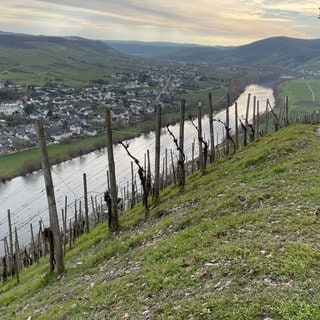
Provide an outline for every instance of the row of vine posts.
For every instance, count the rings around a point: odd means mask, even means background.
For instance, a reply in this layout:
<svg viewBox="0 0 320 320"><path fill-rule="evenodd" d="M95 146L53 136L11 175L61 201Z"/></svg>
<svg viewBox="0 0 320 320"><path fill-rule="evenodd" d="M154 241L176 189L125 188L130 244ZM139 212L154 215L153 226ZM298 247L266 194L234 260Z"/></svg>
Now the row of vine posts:
<svg viewBox="0 0 320 320"><path fill-rule="evenodd" d="M226 122L214 117L212 96L210 92L208 96L209 116L209 140L205 139L202 130L202 102L198 101L198 110L197 121L191 117L189 118L197 134L198 145L199 149L198 158L194 159L195 142L192 146L192 159L187 159L184 150L185 99L181 100L180 107L180 117L179 138L175 137L168 124L166 127L178 152L177 168L174 164L173 153L171 149L172 168L171 179L183 192L185 185L186 175L195 171L195 160L197 165L197 170L201 170L202 174L206 174L207 164L213 162L218 158L234 154L239 147L243 146L263 135L268 134L271 130L276 131L282 127L297 122L319 122L319 112L312 115L292 111L289 115L288 98L285 99L284 106L275 110L267 99L265 112L260 116L259 101L253 96L253 118L249 120L249 113L252 95L248 95L245 117L239 118L237 108L237 102L235 102L235 131L232 135L229 113L229 94L226 98ZM39 232L35 238L32 224L30 224L31 240L29 248L25 246L21 250L16 227L13 234L10 209L8 212L8 222L9 236L4 238L4 255L1 260L1 277L3 282L10 276L16 276L19 283L19 271L35 262L49 253L50 270L52 273L56 269L59 276L65 272L64 257L69 242L69 250L78 236L85 232L89 232L91 227L104 221L106 209L101 199L91 197L91 211L89 215L89 202L87 190L86 173L83 174L84 194L84 215L82 211L82 203L75 201L73 219L69 219L69 226L67 219L67 195L65 199L65 206L61 213L62 226L60 229L48 155L43 125L41 120L36 120L38 143L45 183L47 196L50 226L46 228L40 219L39 224ZM155 166L153 183L150 162L149 150L147 150L144 167L140 162L129 150L129 145L119 141L131 159L131 190L128 182L126 191L122 195L130 197L131 209L141 199L146 219L149 215L149 204L151 194L154 207L160 203L160 190L167 185L167 159L163 163L162 177L160 173L161 121L162 107L158 103L156 111ZM111 110L107 109L106 114L106 136L108 160L108 171L107 176L109 197L106 201L108 210L109 228L113 231L120 228L118 213L118 187L116 181L112 134ZM223 143L217 144L215 140L214 122L220 123L224 128ZM138 167L137 171L141 186L141 195L137 193L138 187L134 177L133 163Z"/></svg>

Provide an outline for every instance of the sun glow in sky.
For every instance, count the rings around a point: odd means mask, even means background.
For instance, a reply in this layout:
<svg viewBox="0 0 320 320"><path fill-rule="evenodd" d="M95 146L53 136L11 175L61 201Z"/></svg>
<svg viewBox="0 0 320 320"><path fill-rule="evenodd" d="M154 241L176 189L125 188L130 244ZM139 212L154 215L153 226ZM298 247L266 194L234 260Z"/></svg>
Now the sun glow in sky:
<svg viewBox="0 0 320 320"><path fill-rule="evenodd" d="M309 0L193 0L163 0L159 1L151 0L42 0L12 0L1 3L0 31L19 32L23 33L62 36L79 36L91 39L120 40L160 41L209 45L239 45L274 36L284 36L309 39L320 38L319 1Z"/></svg>

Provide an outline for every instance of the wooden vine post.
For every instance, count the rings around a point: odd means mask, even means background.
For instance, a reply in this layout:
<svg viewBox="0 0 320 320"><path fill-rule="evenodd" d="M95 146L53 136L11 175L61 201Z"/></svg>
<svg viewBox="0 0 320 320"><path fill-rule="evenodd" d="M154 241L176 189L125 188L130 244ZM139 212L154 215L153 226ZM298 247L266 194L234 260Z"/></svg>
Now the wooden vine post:
<svg viewBox="0 0 320 320"><path fill-rule="evenodd" d="M36 250L35 245L34 235L32 223L30 223L31 238L31 242L32 256L32 260L35 262L39 261L38 260L38 254L36 254Z"/></svg>
<svg viewBox="0 0 320 320"><path fill-rule="evenodd" d="M239 134L238 117L238 105L236 101L235 104L235 145L237 150L239 147Z"/></svg>
<svg viewBox="0 0 320 320"><path fill-rule="evenodd" d="M265 117L265 122L264 133L265 135L269 133L269 116L268 101L266 101Z"/></svg>
<svg viewBox="0 0 320 320"><path fill-rule="evenodd" d="M159 103L156 107L156 122L155 143L155 171L154 192L154 202L156 206L159 203L160 191L160 145L161 125L161 106Z"/></svg>
<svg viewBox="0 0 320 320"><path fill-rule="evenodd" d="M151 165L150 162L150 152L151 151L147 150L147 164L146 168L147 172L146 177L146 189L148 193L147 198L150 193L151 193L152 183Z"/></svg>
<svg viewBox="0 0 320 320"><path fill-rule="evenodd" d="M212 94L210 93L208 94L209 102L209 121L210 139L210 162L214 162L215 160L215 143L214 134L213 115L213 111Z"/></svg>
<svg viewBox="0 0 320 320"><path fill-rule="evenodd" d="M13 275L14 273L14 269L15 269L14 265L14 261L13 256L14 258L13 245L13 236L12 232L11 215L10 210L9 208L7 212L8 214L8 218L9 236L9 266L10 274Z"/></svg>
<svg viewBox="0 0 320 320"><path fill-rule="evenodd" d="M178 172L178 184L181 190L183 190L185 185L185 168L184 164L185 162L184 145L184 132L185 112L185 99L181 99L180 114L180 122L179 143L179 149Z"/></svg>
<svg viewBox="0 0 320 320"><path fill-rule="evenodd" d="M86 232L89 232L90 228L89 227L89 218L88 199L87 184L86 173L83 173L83 178L84 192L84 196L85 214L86 228Z"/></svg>
<svg viewBox="0 0 320 320"><path fill-rule="evenodd" d="M228 92L226 102L226 127L229 128L230 128L230 115L229 111L230 99L230 95ZM229 155L230 151L230 146L229 139L227 139L226 142L226 154Z"/></svg>
<svg viewBox="0 0 320 320"><path fill-rule="evenodd" d="M198 104L198 125L197 129L198 135L199 153L198 160L199 158L199 168L200 170L204 170L205 165L204 162L204 157L202 143L203 138L202 137L202 113L201 106L202 108L202 103L199 99Z"/></svg>
<svg viewBox="0 0 320 320"><path fill-rule="evenodd" d="M251 94L249 92L247 99L246 113L245 118L245 122L244 126L241 122L241 124L244 129L245 126L244 133L244 146L248 145L247 144L248 139L247 138L247 125L249 117L249 113L250 105Z"/></svg>
<svg viewBox="0 0 320 320"><path fill-rule="evenodd" d="M290 124L289 117L289 99L287 95L285 98L285 126L288 126Z"/></svg>
<svg viewBox="0 0 320 320"><path fill-rule="evenodd" d="M67 196L65 196L65 206L63 224L64 222L63 230L64 228L64 230L63 247L64 257L66 252L67 236Z"/></svg>
<svg viewBox="0 0 320 320"><path fill-rule="evenodd" d="M256 128L255 126L256 137L257 139L260 135L260 104L258 99L256 109Z"/></svg>
<svg viewBox="0 0 320 320"><path fill-rule="evenodd" d="M256 96L254 96L253 103L253 117L252 121L253 131L252 140L255 140L257 138L256 127L256 109L257 101Z"/></svg>
<svg viewBox="0 0 320 320"><path fill-rule="evenodd" d="M53 238L54 252L55 260L58 274L60 275L65 272L64 260L60 233L58 217L55 198L53 182L52 179L50 166L47 149L44 129L41 120L36 120L38 140L42 167L45 182L48 205L49 213L50 227L52 234Z"/></svg>
<svg viewBox="0 0 320 320"><path fill-rule="evenodd" d="M16 274L17 281L19 284L19 273L22 268L21 263L21 259L19 245L17 230L16 226L15 228L15 254L14 258L15 262Z"/></svg>
<svg viewBox="0 0 320 320"><path fill-rule="evenodd" d="M111 223L110 228L111 230L115 230L119 229L118 209L117 204L118 197L117 196L117 190L115 170L115 165L113 151L112 131L111 118L111 112L108 108L106 111L106 118L107 140L107 145L108 163L110 179L110 184L111 206Z"/></svg>
<svg viewBox="0 0 320 320"><path fill-rule="evenodd" d="M131 160L131 209L134 208L135 204L135 189L134 178L133 167L133 163Z"/></svg>

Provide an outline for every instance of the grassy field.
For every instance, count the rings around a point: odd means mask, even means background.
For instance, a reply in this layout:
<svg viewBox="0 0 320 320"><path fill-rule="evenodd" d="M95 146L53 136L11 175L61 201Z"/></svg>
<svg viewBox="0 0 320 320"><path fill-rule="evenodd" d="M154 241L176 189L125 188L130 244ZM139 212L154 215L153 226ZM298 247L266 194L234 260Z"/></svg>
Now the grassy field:
<svg viewBox="0 0 320 320"><path fill-rule="evenodd" d="M302 78L291 80L282 84L280 88L284 96L289 96L289 107L293 110L298 110L306 112L311 113L316 110L319 110L320 102L320 79L316 78L306 77L307 78Z"/></svg>
<svg viewBox="0 0 320 320"><path fill-rule="evenodd" d="M53 275L48 274L48 258L22 271L19 285L14 278L0 285L0 318L5 319L130 319L196 319L235 320L244 319L303 320L320 319L320 269L319 224L314 213L318 207L320 194L319 159L320 147L318 129L309 125L293 125L260 139L237 152L232 158L221 160L209 166L207 174L203 176L198 172L187 179L185 191L181 193L176 187L172 186L162 191L160 204L150 211L150 217L145 221L143 208L139 206L123 214L120 218L121 230L111 234L104 223L79 238L71 250L67 251L65 261L67 273L58 279Z"/></svg>

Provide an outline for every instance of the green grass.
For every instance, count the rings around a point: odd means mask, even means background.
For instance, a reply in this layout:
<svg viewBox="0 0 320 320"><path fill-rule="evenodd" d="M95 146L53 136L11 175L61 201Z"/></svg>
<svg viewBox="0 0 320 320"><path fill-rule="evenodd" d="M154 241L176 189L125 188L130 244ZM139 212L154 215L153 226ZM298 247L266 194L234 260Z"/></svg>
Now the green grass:
<svg viewBox="0 0 320 320"><path fill-rule="evenodd" d="M320 98L320 79L309 77L301 78L288 81L284 83L280 86L282 92L284 96L289 96L289 106L291 110L298 110L303 111L308 113L312 113L314 111L319 110Z"/></svg>
<svg viewBox="0 0 320 320"><path fill-rule="evenodd" d="M94 41L89 44L76 41L67 40L62 43L57 43L48 41L42 42L41 39L34 38L34 40L27 40L29 48L2 48L0 54L0 80L10 80L16 83L43 85L47 82L62 84L69 86L84 86L89 84L93 80L102 79L111 82L113 81L111 75L117 72L126 72L146 70L151 62L147 59L142 59L131 56L125 55L107 48L94 48Z"/></svg>
<svg viewBox="0 0 320 320"><path fill-rule="evenodd" d="M220 160L208 167L208 173L203 176L198 172L188 178L184 193L172 185L162 192L160 205L151 210L149 219L145 221L143 208L138 206L120 217L120 232L111 234L104 223L78 239L73 248L67 252L65 261L67 272L60 280L45 273L49 268L48 258L42 259L40 263L22 271L20 285L13 278L0 286L0 309L1 319L61 319L195 319L263 319L267 318L295 320L320 319L320 272L319 227L314 212L318 206L320 193L319 160L320 143L311 125L293 125L258 140L241 150L229 159Z"/></svg>
<svg viewBox="0 0 320 320"><path fill-rule="evenodd" d="M40 167L39 152L38 148L34 148L28 150L0 156L0 178L3 180L10 179L16 176L25 174L30 172L33 170L38 170ZM52 144L48 146L48 151L50 160L53 163L58 163L72 158L79 155L87 153L96 149L100 146L102 146L106 136L98 136L76 141L71 144L62 144L56 145ZM120 132L117 136L124 136Z"/></svg>

